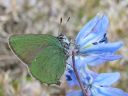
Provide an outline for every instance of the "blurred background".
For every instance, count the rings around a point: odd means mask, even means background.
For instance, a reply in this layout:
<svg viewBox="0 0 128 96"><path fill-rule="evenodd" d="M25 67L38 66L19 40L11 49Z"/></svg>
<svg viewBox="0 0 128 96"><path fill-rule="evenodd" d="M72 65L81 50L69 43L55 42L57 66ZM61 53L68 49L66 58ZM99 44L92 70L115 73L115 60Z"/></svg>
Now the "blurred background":
<svg viewBox="0 0 128 96"><path fill-rule="evenodd" d="M48 96L53 92L58 92L59 96L64 96L65 92L62 88L60 88L57 86L53 86L49 87L45 84L42 84L30 76L26 67L20 60L18 60L10 50L8 44L8 39L11 34L31 34L29 33L38 34L52 34L55 36L59 35L58 34L59 24L61 16L63 18L63 22L62 27L66 33L69 37L74 38L85 23L97 14L97 13L102 11L106 13L110 19L110 24L107 35L110 41L112 42L116 41L121 40L124 42L124 46L117 53L123 55L123 58L121 60L110 62L109 63L94 69L95 70L99 72L112 72L117 71L121 72L121 77L120 81L116 84L114 86L118 87L128 92L128 42L128 0L0 0L0 96ZM66 26L65 23L68 17L71 17L70 21L69 21ZM63 87L66 87L66 83L64 81Z"/></svg>

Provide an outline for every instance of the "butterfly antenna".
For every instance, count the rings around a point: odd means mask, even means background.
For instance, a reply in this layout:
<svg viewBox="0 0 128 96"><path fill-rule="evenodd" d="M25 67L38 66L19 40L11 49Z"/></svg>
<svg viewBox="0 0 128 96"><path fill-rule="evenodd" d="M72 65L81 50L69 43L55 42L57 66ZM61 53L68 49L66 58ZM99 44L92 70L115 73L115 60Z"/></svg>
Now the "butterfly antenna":
<svg viewBox="0 0 128 96"><path fill-rule="evenodd" d="M69 16L65 24L66 26L68 21L69 23L70 18Z"/></svg>
<svg viewBox="0 0 128 96"><path fill-rule="evenodd" d="M69 23L70 18L69 16L66 23L66 25L68 21Z"/></svg>
<svg viewBox="0 0 128 96"><path fill-rule="evenodd" d="M58 32L58 35L60 35L61 26L62 22L62 18L61 16L60 20Z"/></svg>
<svg viewBox="0 0 128 96"><path fill-rule="evenodd" d="M70 19L70 18L69 16L66 22L65 21L65 26L66 26ZM61 33L65 34L64 33L63 30L64 32L64 28L63 27Z"/></svg>

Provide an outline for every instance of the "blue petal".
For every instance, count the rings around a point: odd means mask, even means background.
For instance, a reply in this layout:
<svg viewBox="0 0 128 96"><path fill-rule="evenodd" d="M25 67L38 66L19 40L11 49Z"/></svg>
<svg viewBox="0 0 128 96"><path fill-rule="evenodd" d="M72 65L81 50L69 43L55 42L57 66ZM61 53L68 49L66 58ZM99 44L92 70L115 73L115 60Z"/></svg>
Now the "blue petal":
<svg viewBox="0 0 128 96"><path fill-rule="evenodd" d="M91 66L97 66L103 64L108 61L118 60L119 59L123 57L121 55L117 55L106 53L108 54L102 54L92 55L88 56L83 59L85 65L86 64L87 64Z"/></svg>
<svg viewBox="0 0 128 96"><path fill-rule="evenodd" d="M104 53L106 54L100 54L99 57L101 59L103 59L107 61L111 61L121 59L123 57L121 55L117 55L109 53Z"/></svg>
<svg viewBox="0 0 128 96"><path fill-rule="evenodd" d="M78 55L76 56L75 57L75 63L77 70L80 70L81 66L84 67L82 66L86 67L87 65L84 59L85 59L85 57ZM67 61L68 64L72 66L73 66L72 63L72 57L70 56Z"/></svg>
<svg viewBox="0 0 128 96"><path fill-rule="evenodd" d="M109 86L113 84L114 83L119 80L120 76L120 73L118 72L114 72L116 73L103 73L99 74L95 80L94 79L93 85L95 86L99 85L97 86Z"/></svg>
<svg viewBox="0 0 128 96"><path fill-rule="evenodd" d="M95 65L99 64L100 63L104 63L102 62L97 62L98 60L102 61L101 60L98 55L89 55L91 56L87 56L83 57L85 56L81 57L81 61L80 59L81 63L81 67L84 67L88 65L86 64L91 65L93 64L91 63L97 63Z"/></svg>
<svg viewBox="0 0 128 96"><path fill-rule="evenodd" d="M79 55L75 57L76 61L76 63L78 70L82 67L87 67L87 65L93 66L97 66L98 65L103 64L108 61L118 60L119 59L123 57L120 55L115 55L111 53L104 53L102 54L93 54L89 56L79 56Z"/></svg>
<svg viewBox="0 0 128 96"><path fill-rule="evenodd" d="M66 80L69 87L78 86L79 86L79 82L78 82L73 70L66 70L65 76L66 74Z"/></svg>
<svg viewBox="0 0 128 96"><path fill-rule="evenodd" d="M93 39L97 38L97 39L100 38L104 35L106 31L109 24L109 21L107 16L103 15L101 17L101 14L96 16L91 20L81 29L76 38L76 40L75 44L80 46L87 43L88 42ZM96 37L98 36L98 38Z"/></svg>
<svg viewBox="0 0 128 96"><path fill-rule="evenodd" d="M77 70L81 70L80 69L84 68L87 69L85 68L89 69L88 68L86 61L86 57L78 55L76 57L75 55L76 65Z"/></svg>
<svg viewBox="0 0 128 96"><path fill-rule="evenodd" d="M79 52L82 54L91 54L89 53L99 54L107 52L110 53L116 52L118 49L122 47L123 43L124 42L118 41L120 42L110 43L106 43L108 44L103 43L96 45L90 46L92 47L84 48L80 48Z"/></svg>
<svg viewBox="0 0 128 96"><path fill-rule="evenodd" d="M96 37L92 39L88 42L82 44L80 47L84 47L85 48L90 46L91 45L96 45L102 43L107 43L108 41L107 36L106 38L106 33L102 34L104 35L99 35Z"/></svg>
<svg viewBox="0 0 128 96"><path fill-rule="evenodd" d="M85 69L83 66L83 70L81 70L79 71L79 75L81 80L85 86L86 87L88 87L88 85L92 84L92 83L94 80L98 75L97 73L92 71L87 67Z"/></svg>
<svg viewBox="0 0 128 96"><path fill-rule="evenodd" d="M91 95L88 96L107 96L103 94L102 95L99 91L99 88L95 87L93 87L89 90L89 94Z"/></svg>
<svg viewBox="0 0 128 96"><path fill-rule="evenodd" d="M67 95L65 96L84 96L81 90L77 90L79 91L74 91L67 93Z"/></svg>
<svg viewBox="0 0 128 96"><path fill-rule="evenodd" d="M107 87L98 87L100 88L96 88L95 91L93 88L92 92L93 96L128 96L128 93L127 93L122 90L117 88Z"/></svg>

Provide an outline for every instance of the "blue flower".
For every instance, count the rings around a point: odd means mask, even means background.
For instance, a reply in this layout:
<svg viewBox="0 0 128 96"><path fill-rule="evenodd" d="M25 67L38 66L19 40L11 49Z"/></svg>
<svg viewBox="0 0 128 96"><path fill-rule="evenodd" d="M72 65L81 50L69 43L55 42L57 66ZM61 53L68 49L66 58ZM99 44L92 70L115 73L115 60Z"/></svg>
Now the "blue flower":
<svg viewBox="0 0 128 96"><path fill-rule="evenodd" d="M109 53L103 53L101 54L92 54L85 56L79 55L75 56L75 61L77 65L77 67L82 67L80 66L86 67L87 65L92 66L97 66L103 64L108 61L112 61L117 60L123 57L121 55L117 55ZM68 64L72 66L72 59L70 56L67 61Z"/></svg>
<svg viewBox="0 0 128 96"><path fill-rule="evenodd" d="M96 76L96 73L90 70L89 71L88 65L93 66L101 64L106 61L110 61L113 60L118 59L122 56L118 55L120 56L116 55L113 55L108 53L108 54L103 55L105 54L95 55L94 54L89 56L84 57L82 56L75 56L75 65L77 66L75 66L78 71L80 76L81 76L81 79L83 79L85 75L86 73L86 75L88 74L92 74ZM68 82L67 82L70 87L77 86L79 86L79 84L77 80L74 72L72 66L73 66L72 63L73 65L72 59L70 56L67 61L68 64L67 64L65 73L66 77L66 78ZM87 71L82 71L85 70Z"/></svg>
<svg viewBox="0 0 128 96"><path fill-rule="evenodd" d="M128 93L127 93L120 89L111 87L111 85L117 81L120 77L120 73L117 72L113 73L103 73L99 74L89 70L88 65L91 66L96 66L104 63L108 61L111 61L119 59L123 56L119 55L115 55L115 53L118 49L122 47L123 43L120 41L112 43L109 43L107 38L106 33L109 23L108 17L104 15L99 14L96 16L85 25L80 31L77 36L75 40L75 50L77 50L77 53L74 58L75 60L75 66L81 81L88 93L88 96L128 96ZM65 74L66 76L67 82L70 87L76 86L80 87L73 69L72 67L73 65L72 59L70 56L67 61L67 65ZM83 96L83 94L81 90L74 90L70 92L68 92L66 96Z"/></svg>
<svg viewBox="0 0 128 96"><path fill-rule="evenodd" d="M98 64L102 64L106 62L107 61L111 61L116 60L121 58L123 56L118 55L115 55L115 53L118 49L122 47L123 44L122 41L115 42L113 43L109 43L107 39L106 32L109 24L109 20L108 17L102 14L98 14L83 27L78 34L75 40L75 46L78 51L78 56L83 56L86 62L87 63L92 66L94 66Z"/></svg>
<svg viewBox="0 0 128 96"><path fill-rule="evenodd" d="M111 85L117 81L117 79L118 81L120 77L120 73L116 72L112 73L107 73L95 74L92 72L88 70L84 70L84 72L82 73L80 73L82 78L81 79L83 80L81 80L83 83L85 87L88 91L88 96L128 96L128 93L127 93L120 89L111 87ZM74 96L73 94L78 94L76 95L75 96L83 96L82 92L79 90L77 91L73 91L68 93L67 96Z"/></svg>
<svg viewBox="0 0 128 96"><path fill-rule="evenodd" d="M88 67L88 65L83 62L85 61L81 58L78 58L76 55L75 59L76 63L75 61L77 71L79 75L81 81L85 87L88 91L88 96L128 96L128 93L127 93L120 89L111 87L112 84L119 80L120 76L120 73L116 72L112 73L103 73L99 74L90 70ZM67 67L66 74L65 72L66 76L67 82L70 88L71 87L76 86L80 87L75 74L72 68L72 65L68 65ZM66 94L68 95L66 96L74 96L74 94L76 94L75 96L83 96L82 91L80 90L75 90Z"/></svg>

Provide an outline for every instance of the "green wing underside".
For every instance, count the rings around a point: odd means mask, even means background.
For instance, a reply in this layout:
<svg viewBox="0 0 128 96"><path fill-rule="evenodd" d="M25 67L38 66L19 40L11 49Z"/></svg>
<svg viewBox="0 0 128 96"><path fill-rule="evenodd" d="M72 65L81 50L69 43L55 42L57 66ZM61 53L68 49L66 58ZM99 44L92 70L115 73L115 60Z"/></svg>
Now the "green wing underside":
<svg viewBox="0 0 128 96"><path fill-rule="evenodd" d="M33 76L35 77L42 82L45 83L51 84L52 83L57 83L59 78L60 78L64 71L65 66L65 62L66 56L65 58L64 50L61 44L57 38L53 36L44 34L40 35L34 35L30 34L28 35L15 35L10 37L9 39L9 43L11 48L16 55L24 62L29 65L30 70Z"/></svg>
<svg viewBox="0 0 128 96"><path fill-rule="evenodd" d="M65 60L63 59L64 57L64 55L58 50L57 49L50 46L50 47L47 48L39 54L37 58L33 61L31 66L30 69L32 73L38 80L41 76L41 81L45 81L44 82L49 84L53 83L57 83L58 79L60 79L60 78L62 75L64 71L65 65L64 67ZM37 73L38 75L35 74L35 76L34 73ZM57 55L52 55L55 54ZM45 78L46 77L48 78Z"/></svg>

